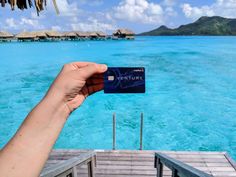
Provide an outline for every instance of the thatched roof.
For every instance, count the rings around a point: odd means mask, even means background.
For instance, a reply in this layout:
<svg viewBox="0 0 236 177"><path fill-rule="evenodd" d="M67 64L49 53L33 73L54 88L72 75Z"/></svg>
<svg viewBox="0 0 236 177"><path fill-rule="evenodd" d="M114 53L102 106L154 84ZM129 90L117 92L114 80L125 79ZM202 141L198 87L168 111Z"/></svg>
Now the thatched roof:
<svg viewBox="0 0 236 177"><path fill-rule="evenodd" d="M37 11L37 13L38 13L43 10L44 10L46 5L47 5L47 0L0 0L0 5L3 7L5 7L7 3L8 4L10 5L12 10L16 9L14 8L16 7L22 10L30 8L34 5ZM56 0L52 0L57 13L59 13L58 6L57 8Z"/></svg>
<svg viewBox="0 0 236 177"><path fill-rule="evenodd" d="M77 33L75 32L65 32L63 36L68 37L77 37Z"/></svg>
<svg viewBox="0 0 236 177"><path fill-rule="evenodd" d="M85 32L85 34L89 37L91 33L92 32Z"/></svg>
<svg viewBox="0 0 236 177"><path fill-rule="evenodd" d="M106 37L107 36L104 32L100 31L99 31L97 32L96 32L99 37Z"/></svg>
<svg viewBox="0 0 236 177"><path fill-rule="evenodd" d="M8 32L4 31L0 31L0 38L10 38L14 37L14 35Z"/></svg>
<svg viewBox="0 0 236 177"><path fill-rule="evenodd" d="M36 35L32 32L22 32L20 33L15 36L15 37L19 39L29 38L34 39L32 38L36 38Z"/></svg>
<svg viewBox="0 0 236 177"><path fill-rule="evenodd" d="M62 34L57 31L48 31L44 32L46 33L48 37L62 37Z"/></svg>
<svg viewBox="0 0 236 177"><path fill-rule="evenodd" d="M77 36L82 37L88 37L89 35L89 34L85 32L78 31L76 32Z"/></svg>
<svg viewBox="0 0 236 177"><path fill-rule="evenodd" d="M116 30L113 34L117 34L130 35L132 35L136 34L132 31L128 29L120 29Z"/></svg>
<svg viewBox="0 0 236 177"><path fill-rule="evenodd" d="M92 37L98 37L98 34L95 32L89 32L89 36Z"/></svg>
<svg viewBox="0 0 236 177"><path fill-rule="evenodd" d="M36 32L31 32L35 35L37 36L35 37L45 37L46 39L47 35L46 32L42 31L34 31Z"/></svg>

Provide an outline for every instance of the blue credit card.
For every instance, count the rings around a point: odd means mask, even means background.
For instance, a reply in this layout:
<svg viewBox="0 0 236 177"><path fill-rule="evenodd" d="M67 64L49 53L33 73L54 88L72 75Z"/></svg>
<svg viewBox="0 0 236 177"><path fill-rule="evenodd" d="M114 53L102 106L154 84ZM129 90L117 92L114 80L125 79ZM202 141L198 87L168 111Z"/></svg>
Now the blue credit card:
<svg viewBox="0 0 236 177"><path fill-rule="evenodd" d="M108 69L104 74L104 93L145 93L145 68L143 67L108 67Z"/></svg>

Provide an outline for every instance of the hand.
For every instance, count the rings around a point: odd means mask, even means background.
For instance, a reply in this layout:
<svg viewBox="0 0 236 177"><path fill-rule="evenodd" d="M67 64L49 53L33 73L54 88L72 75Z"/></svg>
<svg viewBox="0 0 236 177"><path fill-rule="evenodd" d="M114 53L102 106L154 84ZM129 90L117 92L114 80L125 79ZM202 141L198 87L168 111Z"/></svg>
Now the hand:
<svg viewBox="0 0 236 177"><path fill-rule="evenodd" d="M0 152L0 176L23 177L28 177L39 176L42 169L56 140L58 137L70 113L75 109L81 105L86 98L88 96L95 92L99 91L103 89L103 73L107 70L107 66L93 63L78 62L65 65L51 86L43 100L30 112L20 128L10 141ZM29 167L30 166L29 170L24 170Z"/></svg>
<svg viewBox="0 0 236 177"><path fill-rule="evenodd" d="M65 64L61 71L51 86L46 96L47 97L51 97L55 102L59 100L63 102L67 106L69 113L70 113L81 105L86 98L90 95L103 89L104 85L103 74L107 69L107 65L85 62L73 62L75 63Z"/></svg>

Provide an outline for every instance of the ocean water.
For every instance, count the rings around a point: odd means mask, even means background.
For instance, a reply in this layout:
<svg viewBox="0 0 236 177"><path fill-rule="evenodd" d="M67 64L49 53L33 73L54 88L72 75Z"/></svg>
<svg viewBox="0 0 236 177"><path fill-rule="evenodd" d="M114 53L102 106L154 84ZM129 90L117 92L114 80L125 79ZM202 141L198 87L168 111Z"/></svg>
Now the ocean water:
<svg viewBox="0 0 236 177"><path fill-rule="evenodd" d="M228 151L236 160L236 41L236 37L138 37L133 41L99 41L36 43L8 43L0 44L0 147L3 147L14 134L28 113L40 100L44 95L54 78L60 70L64 63L75 61L90 61L107 64L109 66L144 66L146 70L146 94L114 95L106 95L102 92L93 95L86 100L82 106L71 115L54 147L55 148L107 149L112 149L112 114L117 113L117 149L139 149L139 141L140 113L144 112L144 149L169 150L220 151Z"/></svg>

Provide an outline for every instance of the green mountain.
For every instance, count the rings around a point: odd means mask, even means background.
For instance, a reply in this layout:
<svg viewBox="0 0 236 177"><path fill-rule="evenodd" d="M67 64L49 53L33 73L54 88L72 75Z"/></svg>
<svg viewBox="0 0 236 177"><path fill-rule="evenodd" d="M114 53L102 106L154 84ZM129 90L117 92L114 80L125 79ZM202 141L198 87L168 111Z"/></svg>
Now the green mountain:
<svg viewBox="0 0 236 177"><path fill-rule="evenodd" d="M185 25L181 25L180 27L173 29L171 29L165 26L161 26L158 28L148 32L145 32L138 35L147 36L153 36L172 35L236 35L236 19L232 19L220 17L219 16L209 17L203 16L196 21L192 23Z"/></svg>

